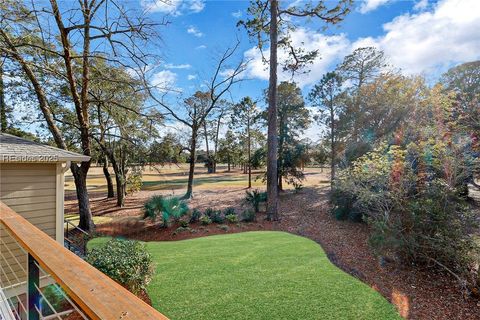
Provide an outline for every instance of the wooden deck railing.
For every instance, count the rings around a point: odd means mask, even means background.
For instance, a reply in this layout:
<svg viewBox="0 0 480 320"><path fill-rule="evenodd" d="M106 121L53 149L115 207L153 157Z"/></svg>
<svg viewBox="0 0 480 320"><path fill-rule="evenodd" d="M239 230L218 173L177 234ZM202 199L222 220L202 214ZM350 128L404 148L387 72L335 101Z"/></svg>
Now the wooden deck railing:
<svg viewBox="0 0 480 320"><path fill-rule="evenodd" d="M167 319L167 318L117 283L67 249L23 218L2 202L0 202L0 223L8 230L11 235L29 255L29 262L31 258L56 281L69 296L80 308L85 315L92 319L110 320L117 319L147 320L152 319ZM38 277L38 273L33 272L33 277ZM30 300L28 304L33 307ZM29 283L33 280L29 279Z"/></svg>

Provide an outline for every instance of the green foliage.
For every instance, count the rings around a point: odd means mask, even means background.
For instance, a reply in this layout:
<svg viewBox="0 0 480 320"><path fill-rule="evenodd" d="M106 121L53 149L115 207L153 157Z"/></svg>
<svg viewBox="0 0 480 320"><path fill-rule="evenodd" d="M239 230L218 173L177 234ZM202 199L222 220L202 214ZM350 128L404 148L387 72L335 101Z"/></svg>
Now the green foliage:
<svg viewBox="0 0 480 320"><path fill-rule="evenodd" d="M183 201L177 197L172 197L154 196L144 204L144 218L156 219L158 216L162 216L163 226L167 227L171 218L173 218L175 222L178 222L182 216L186 215L189 209L187 203Z"/></svg>
<svg viewBox="0 0 480 320"><path fill-rule="evenodd" d="M306 146L297 139L311 123L310 113L306 106L301 90L295 83L289 82L281 82L278 87L278 174L290 184L304 180L304 173L299 169L305 163L306 153ZM279 180L279 187L282 188L281 184L282 180Z"/></svg>
<svg viewBox="0 0 480 320"><path fill-rule="evenodd" d="M163 137L161 142L156 141L151 144L149 148L148 155L148 159L150 163L158 163L163 165L170 163L184 163L186 159L185 155L182 152L183 148L180 142L179 143L179 138L169 132L168 134Z"/></svg>
<svg viewBox="0 0 480 320"><path fill-rule="evenodd" d="M231 215L236 215L236 212L234 207L227 207L223 212L224 216Z"/></svg>
<svg viewBox="0 0 480 320"><path fill-rule="evenodd" d="M223 223L224 221L224 216L223 216L221 211L220 210L216 210L212 208L207 208L204 214L205 214L205 216L209 217L213 223Z"/></svg>
<svg viewBox="0 0 480 320"><path fill-rule="evenodd" d="M469 231L476 226L474 214L458 193L463 187L468 168L464 155L456 152L442 141L427 140L409 144L405 147L384 145L361 157L351 167L341 172L335 184L334 201L334 213L339 218L345 218L352 215L357 220L360 216L373 228L370 243L377 252L387 255L393 253L395 258L405 263L419 263L436 265L471 281L471 271L476 262L480 260L478 254L480 249L473 239Z"/></svg>
<svg viewBox="0 0 480 320"><path fill-rule="evenodd" d="M226 216L225 214L225 219L230 223L236 223L238 222L238 218L236 214L227 214Z"/></svg>
<svg viewBox="0 0 480 320"><path fill-rule="evenodd" d="M252 222L256 221L256 213L254 211L247 209L242 212L241 219L244 222Z"/></svg>
<svg viewBox="0 0 480 320"><path fill-rule="evenodd" d="M212 223L212 220L207 216L205 215L201 217L200 220L199 220L202 225L208 225Z"/></svg>
<svg viewBox="0 0 480 320"><path fill-rule="evenodd" d="M43 315L51 315L56 311L58 312L65 311L71 308L69 302L65 299L66 293L62 289L62 288L56 285L47 285L42 291L44 297L41 298L40 301ZM55 310L54 310L48 305L50 304Z"/></svg>
<svg viewBox="0 0 480 320"><path fill-rule="evenodd" d="M261 203L267 201L266 194L266 192L261 192L257 189L256 189L252 191L246 191L246 195L245 200L247 203L251 204L255 211L255 212L259 212L259 208Z"/></svg>
<svg viewBox="0 0 480 320"><path fill-rule="evenodd" d="M201 216L201 211L196 208L192 210L191 216L189 222L191 223L195 223L199 221Z"/></svg>
<svg viewBox="0 0 480 320"><path fill-rule="evenodd" d="M151 279L154 272L154 266L151 255L147 251L145 245L136 241L113 239L102 246L92 250L87 254L86 261L99 270L117 282L126 287L131 291L136 294L145 289Z"/></svg>
<svg viewBox="0 0 480 320"><path fill-rule="evenodd" d="M192 232L192 229L187 226L181 226L177 228L173 233L173 235L176 235L183 232L188 232L186 231Z"/></svg>
<svg viewBox="0 0 480 320"><path fill-rule="evenodd" d="M179 222L180 226L185 228L189 226L189 222L184 220L180 220Z"/></svg>
<svg viewBox="0 0 480 320"><path fill-rule="evenodd" d="M229 228L228 225L222 224L218 226L218 228L226 232L230 229Z"/></svg>
<svg viewBox="0 0 480 320"><path fill-rule="evenodd" d="M143 184L142 177L142 168L136 167L132 168L132 172L128 175L127 182L126 190L128 194L129 194L140 191Z"/></svg>
<svg viewBox="0 0 480 320"><path fill-rule="evenodd" d="M144 205L143 209L144 215L144 219L146 218L155 219L162 213L163 209L163 196L159 195L155 195L150 198Z"/></svg>

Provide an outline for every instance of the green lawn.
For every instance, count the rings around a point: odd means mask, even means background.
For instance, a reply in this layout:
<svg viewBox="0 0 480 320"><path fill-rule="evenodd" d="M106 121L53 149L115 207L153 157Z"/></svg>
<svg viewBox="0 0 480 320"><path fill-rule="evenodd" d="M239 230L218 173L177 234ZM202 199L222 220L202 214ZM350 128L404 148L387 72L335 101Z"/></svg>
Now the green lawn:
<svg viewBox="0 0 480 320"><path fill-rule="evenodd" d="M182 319L401 319L394 307L379 294L368 286L337 268L329 261L321 247L309 239L282 232L247 232L242 233L207 237L175 242L148 242L147 249L152 254L156 265L156 273L148 289L154 307L173 320ZM97 238L89 242L90 248L100 245L109 239Z"/></svg>

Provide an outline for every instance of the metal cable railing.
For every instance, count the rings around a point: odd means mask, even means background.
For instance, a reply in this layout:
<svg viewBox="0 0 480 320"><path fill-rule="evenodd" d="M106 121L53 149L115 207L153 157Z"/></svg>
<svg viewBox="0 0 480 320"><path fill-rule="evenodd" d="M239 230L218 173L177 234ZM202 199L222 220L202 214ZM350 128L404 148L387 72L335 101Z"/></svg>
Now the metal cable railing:
<svg viewBox="0 0 480 320"><path fill-rule="evenodd" d="M12 210L0 201L0 239L0 268L1 316L7 320L76 319L133 319L138 320L149 319L168 319L117 283L96 269Z"/></svg>
<svg viewBox="0 0 480 320"><path fill-rule="evenodd" d="M22 320L26 319L31 320L46 320L55 319L59 320L68 319L89 319L81 310L53 279L48 273L43 270L36 260L15 241L13 239L9 233L2 228L0 240L0 289L2 293L0 301L2 313L0 319L13 320ZM48 292L56 291L57 295L49 295ZM6 241L7 238L12 241Z"/></svg>

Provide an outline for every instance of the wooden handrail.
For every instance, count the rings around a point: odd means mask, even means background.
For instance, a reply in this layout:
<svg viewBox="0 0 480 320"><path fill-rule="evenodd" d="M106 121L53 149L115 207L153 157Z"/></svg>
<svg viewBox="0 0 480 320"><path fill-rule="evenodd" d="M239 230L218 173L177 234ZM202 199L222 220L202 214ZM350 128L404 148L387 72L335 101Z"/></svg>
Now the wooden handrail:
<svg viewBox="0 0 480 320"><path fill-rule="evenodd" d="M78 305L86 315L92 319L110 320L119 319L145 320L154 319L169 319L117 283L61 245L42 231L37 228L6 205L0 201L0 222L9 231L11 235L26 251L32 255L40 266L54 278L57 282Z"/></svg>

